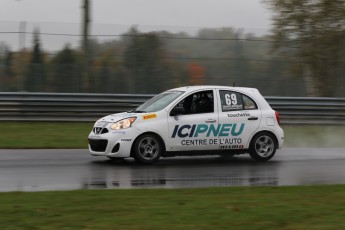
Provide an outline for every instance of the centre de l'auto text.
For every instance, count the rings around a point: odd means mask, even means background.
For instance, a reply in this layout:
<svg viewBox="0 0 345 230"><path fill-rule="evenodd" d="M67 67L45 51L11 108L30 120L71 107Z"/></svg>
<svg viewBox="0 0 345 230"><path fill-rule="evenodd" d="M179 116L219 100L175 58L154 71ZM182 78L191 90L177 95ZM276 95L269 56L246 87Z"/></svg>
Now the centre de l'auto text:
<svg viewBox="0 0 345 230"><path fill-rule="evenodd" d="M245 126L244 122L240 124L232 123L228 123L224 124L217 124L219 125L211 124L196 124L188 125L190 124L179 125L175 125L171 138L182 138L181 145L225 145L240 144L242 143L242 139L238 137L242 134ZM203 139L201 137L207 137Z"/></svg>

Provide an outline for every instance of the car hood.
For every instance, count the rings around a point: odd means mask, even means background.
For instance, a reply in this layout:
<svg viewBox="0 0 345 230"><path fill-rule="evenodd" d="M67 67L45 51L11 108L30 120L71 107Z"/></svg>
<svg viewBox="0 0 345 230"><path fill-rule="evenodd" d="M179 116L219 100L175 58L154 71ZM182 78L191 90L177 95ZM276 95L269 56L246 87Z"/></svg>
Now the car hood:
<svg viewBox="0 0 345 230"><path fill-rule="evenodd" d="M98 122L102 121L110 123L116 122L130 117L137 117L143 114L141 113L134 113L122 112L124 113L119 113L106 116L102 118L97 121Z"/></svg>

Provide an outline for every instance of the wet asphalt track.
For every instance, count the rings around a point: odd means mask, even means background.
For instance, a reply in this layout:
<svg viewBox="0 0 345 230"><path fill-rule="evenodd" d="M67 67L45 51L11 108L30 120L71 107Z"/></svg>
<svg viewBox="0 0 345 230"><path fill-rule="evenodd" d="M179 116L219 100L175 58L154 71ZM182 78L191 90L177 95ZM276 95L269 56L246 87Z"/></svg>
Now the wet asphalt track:
<svg viewBox="0 0 345 230"><path fill-rule="evenodd" d="M302 149L286 148L278 151L275 157L268 162L255 162L248 156L237 156L231 159L225 159L215 156L205 157L161 158L159 162L153 165L141 165L136 163L131 159L123 161L112 161L102 157L91 157L87 150L0 150L0 191L36 191L59 190L92 189L119 188L180 188L222 186L262 186L269 185L273 186L296 185L337 184L345 184L345 149L314 149L308 148Z"/></svg>

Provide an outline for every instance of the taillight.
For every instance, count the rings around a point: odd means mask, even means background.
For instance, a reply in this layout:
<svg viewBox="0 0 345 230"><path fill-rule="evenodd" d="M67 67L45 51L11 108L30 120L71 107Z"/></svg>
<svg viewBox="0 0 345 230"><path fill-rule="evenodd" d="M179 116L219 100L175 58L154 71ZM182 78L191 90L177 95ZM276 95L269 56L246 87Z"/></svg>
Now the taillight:
<svg viewBox="0 0 345 230"><path fill-rule="evenodd" d="M279 125L280 125L280 120L279 113L276 111L275 110L276 119Z"/></svg>

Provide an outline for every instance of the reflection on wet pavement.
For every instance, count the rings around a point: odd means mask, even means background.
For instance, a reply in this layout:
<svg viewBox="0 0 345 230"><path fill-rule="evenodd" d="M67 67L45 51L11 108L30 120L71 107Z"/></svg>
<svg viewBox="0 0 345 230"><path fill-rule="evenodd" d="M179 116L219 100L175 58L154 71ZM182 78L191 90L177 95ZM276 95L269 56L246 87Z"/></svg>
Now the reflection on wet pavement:
<svg viewBox="0 0 345 230"><path fill-rule="evenodd" d="M224 159L216 156L198 157L164 158L152 165L140 165L131 160L115 161L89 156L87 150L0 150L0 191L35 191L58 190L93 189L162 188L188 188L234 186L271 186L325 184L345 184L345 149L282 149L270 162L257 162L246 156L238 156L231 159Z"/></svg>

